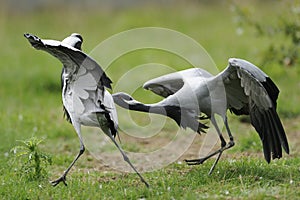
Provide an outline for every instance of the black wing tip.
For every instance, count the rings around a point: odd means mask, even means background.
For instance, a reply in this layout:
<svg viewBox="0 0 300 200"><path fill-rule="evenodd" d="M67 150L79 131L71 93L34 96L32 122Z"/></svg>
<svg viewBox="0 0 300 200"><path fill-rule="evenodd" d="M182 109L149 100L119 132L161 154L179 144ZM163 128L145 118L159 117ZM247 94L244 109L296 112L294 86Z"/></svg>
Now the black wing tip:
<svg viewBox="0 0 300 200"><path fill-rule="evenodd" d="M270 156L267 156L267 158L265 154L265 158L265 159L268 164L270 164L271 160Z"/></svg>
<svg viewBox="0 0 300 200"><path fill-rule="evenodd" d="M64 105L63 107L63 114L64 112L63 116L68 122L72 124L71 118L70 115Z"/></svg>
<svg viewBox="0 0 300 200"><path fill-rule="evenodd" d="M107 88L112 90L112 85L111 87L112 82L111 79L106 76L105 80L104 81L104 86L107 87Z"/></svg>
<svg viewBox="0 0 300 200"><path fill-rule="evenodd" d="M283 146L284 149L287 154L290 154L290 151L288 146Z"/></svg>
<svg viewBox="0 0 300 200"><path fill-rule="evenodd" d="M32 35L29 33L25 33L23 34L25 38L28 38Z"/></svg>
<svg viewBox="0 0 300 200"><path fill-rule="evenodd" d="M279 117L276 112L275 108L271 108L270 110L264 113L257 112L258 116L259 115L258 119L254 120L253 118L252 124L258 132L263 144L263 150L265 159L269 164L271 161L271 159L278 159L282 158L282 148L288 155L289 153L289 146L284 129L281 122Z"/></svg>
<svg viewBox="0 0 300 200"><path fill-rule="evenodd" d="M287 141L283 141L285 142L281 142L283 143L281 144L283 149L284 149L284 150L288 155L290 153L289 146L288 142Z"/></svg>
<svg viewBox="0 0 300 200"><path fill-rule="evenodd" d="M39 49L39 47L43 47L44 45L39 37L29 33L24 33L24 36L30 43L34 48Z"/></svg>
<svg viewBox="0 0 300 200"><path fill-rule="evenodd" d="M271 155L270 157L271 153L267 154L269 155L265 155L265 159L268 164L271 162ZM283 158L282 157L282 155L272 155L272 160L279 159Z"/></svg>
<svg viewBox="0 0 300 200"><path fill-rule="evenodd" d="M25 33L22 35L25 35L23 36L29 40L36 40L34 41L39 40L41 39L35 35L29 33Z"/></svg>

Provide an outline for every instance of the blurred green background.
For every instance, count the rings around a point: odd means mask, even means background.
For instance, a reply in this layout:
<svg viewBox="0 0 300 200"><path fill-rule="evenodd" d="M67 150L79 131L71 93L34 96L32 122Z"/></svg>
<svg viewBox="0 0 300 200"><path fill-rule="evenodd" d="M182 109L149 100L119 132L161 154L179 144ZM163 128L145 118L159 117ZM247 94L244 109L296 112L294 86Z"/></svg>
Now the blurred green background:
<svg viewBox="0 0 300 200"><path fill-rule="evenodd" d="M178 31L192 38L205 48L220 70L226 67L228 58L233 57L243 58L257 65L271 77L281 90L278 101L278 111L283 120L291 145L292 155L299 155L296 151L299 147L299 122L300 106L299 102L300 72L297 60L291 65L285 65L271 58L265 63L266 53L271 44L286 43L287 39L284 35L276 34L259 34L252 24L243 23L243 19L238 9L255 21L266 26L276 26L281 18L299 23L299 14L291 15L291 8L299 5L297 1L235 1L198 1L194 0L186 1L140 1L136 0L118 1L63 1L14 1L1 1L0 10L0 105L0 133L1 137L0 148L1 166L8 166L7 162L10 156L9 151L16 144L16 140L25 139L33 135L47 138L43 148L47 152L54 154L59 153L58 160L63 160L63 154L67 154L70 160L77 151L77 138L72 126L63 119L60 84L61 63L54 58L42 52L33 50L22 35L27 32L35 34L42 38L61 40L74 32L80 33L84 37L83 50L87 53L91 51L101 42L113 35L130 29L142 27L162 27ZM182 59L168 53L152 50L145 50L130 53L113 62L106 73L115 82L125 73L135 66L151 62L161 63L176 69L186 69L192 67ZM158 101L159 97L140 89L133 95L141 101L148 102ZM239 119L230 115L233 132L239 130ZM245 135L247 141L256 133L252 130L250 135ZM246 152L250 149L237 146L238 150ZM7 174L8 169L2 168L0 173ZM243 136L236 134L242 142ZM67 162L62 162L58 164L64 166ZM261 152L261 146L259 146L257 152Z"/></svg>

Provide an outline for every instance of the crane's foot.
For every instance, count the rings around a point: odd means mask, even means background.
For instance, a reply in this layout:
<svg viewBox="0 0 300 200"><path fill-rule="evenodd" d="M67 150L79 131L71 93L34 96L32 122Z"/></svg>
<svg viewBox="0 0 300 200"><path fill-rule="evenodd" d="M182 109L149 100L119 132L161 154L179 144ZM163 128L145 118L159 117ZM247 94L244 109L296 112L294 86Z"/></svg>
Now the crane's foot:
<svg viewBox="0 0 300 200"><path fill-rule="evenodd" d="M65 186L67 186L66 179L66 175L65 174L63 175L59 178L55 180L50 182L52 185L53 186L55 187L56 186L61 182L63 182Z"/></svg>
<svg viewBox="0 0 300 200"><path fill-rule="evenodd" d="M186 161L188 165L199 165L204 163L204 161L205 161L212 156L210 155L203 158L199 159L188 160L184 160ZM217 152L219 153L217 158L213 165L212 166L208 174L209 175L211 175L220 158L224 150Z"/></svg>
<svg viewBox="0 0 300 200"><path fill-rule="evenodd" d="M212 156L206 156L208 157L204 157L199 159L195 159L185 160L185 162L189 165L199 165L204 163L207 159L211 157Z"/></svg>
<svg viewBox="0 0 300 200"><path fill-rule="evenodd" d="M228 144L216 151L203 158L197 159L185 160L185 162L189 165L198 165L203 164L206 160L215 155L218 154L218 156L215 162L209 172L209 176L211 174L219 160L224 150L225 151L227 149L231 148L235 144L233 140L231 140Z"/></svg>
<svg viewBox="0 0 300 200"><path fill-rule="evenodd" d="M144 179L140 180L144 183L147 188L151 187L150 186Z"/></svg>
<svg viewBox="0 0 300 200"><path fill-rule="evenodd" d="M219 158L224 150L226 149L224 148L220 148L220 149L205 157L199 159L195 159L185 160L185 162L189 165L198 165L202 164L208 159L217 154L219 154L218 157Z"/></svg>

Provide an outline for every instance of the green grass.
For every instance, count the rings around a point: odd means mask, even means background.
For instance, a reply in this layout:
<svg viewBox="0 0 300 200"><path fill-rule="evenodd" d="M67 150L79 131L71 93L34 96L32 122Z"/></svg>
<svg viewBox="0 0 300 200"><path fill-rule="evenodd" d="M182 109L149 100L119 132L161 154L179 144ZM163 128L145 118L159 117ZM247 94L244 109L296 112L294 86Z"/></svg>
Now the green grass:
<svg viewBox="0 0 300 200"><path fill-rule="evenodd" d="M48 181L57 177L69 164L79 149L78 139L72 126L62 118L60 82L61 64L54 58L42 52L32 49L23 36L25 32L33 33L43 38L61 39L73 32L80 32L84 38L83 49L88 53L101 42L114 34L133 28L149 26L165 27L184 33L198 42L204 47L221 70L226 66L228 57L241 57L259 65L261 56L259 52L268 46L269 38L257 38L252 31L246 29L243 35L237 36L234 22L234 13L230 12L230 3L224 2L220 4L209 4L195 3L174 5L167 7L152 5L139 8L129 8L117 10L97 8L87 11L57 8L42 9L31 12L10 12L2 9L0 24L0 56L1 60L0 75L0 95L1 99L0 110L0 132L1 136L0 149L0 193L1 199L122 199L197 199L201 198L218 199L244 198L255 199L296 199L299 195L300 183L299 166L299 135L300 93L298 92L300 76L298 67L285 68L276 64L260 67L270 75L281 91L278 102L278 109L290 141L291 156L284 154L284 158L268 164L263 160L261 144L257 134L248 124L240 123L239 118L229 114L230 126L236 139L236 146L226 152L212 175L207 175L213 159L201 166L187 166L183 164L172 164L162 169L143 174L151 185L150 189L145 188L135 174L121 173L113 171L88 153L84 154L67 177L68 187L60 185L54 189ZM27 181L19 177L15 171L16 166L11 160L10 149L17 144L16 140L24 140L33 136L46 138L40 149L53 156L53 165L48 167L49 177L39 181ZM161 63L176 69L185 69L191 67L187 62L173 54L150 49L128 53L112 63L107 72L115 85L123 75L135 66L151 62ZM261 16L267 22L272 21L272 17L280 12L281 3L260 4L251 5L255 9L257 16ZM145 102L159 101L158 97L138 87L134 95L138 99ZM132 116L137 123L143 126L148 124L149 120L146 116L132 113ZM174 123L169 120L164 129L165 139L174 134ZM123 146L128 150L141 150L141 144L129 146L129 142ZM137 82L143 81L143 76L138 76L133 79ZM126 119L120 118L120 123L126 123ZM131 123L122 125L130 128Z"/></svg>
<svg viewBox="0 0 300 200"><path fill-rule="evenodd" d="M201 166L188 167L184 164L173 164L166 168L154 172L144 173L145 178L151 183L151 188L147 189L144 185L140 183L135 174L106 173L97 171L92 169L84 172L77 169L73 170L72 176L68 177L68 187L60 185L54 189L47 181L36 182L34 181L28 182L21 180L15 180L6 176L3 180L1 192L4 198L9 199L13 197L17 199L43 199L47 198L62 199L97 199L101 198L110 199L137 199L141 198L152 199L202 199L207 198L211 199L244 198L256 199L275 198L289 199L299 196L299 184L300 180L298 167L299 159L284 159L268 165L264 161L253 158L242 158L238 159L222 160L214 173L210 177L207 173L212 163L212 160ZM15 176L11 171L10 175Z"/></svg>

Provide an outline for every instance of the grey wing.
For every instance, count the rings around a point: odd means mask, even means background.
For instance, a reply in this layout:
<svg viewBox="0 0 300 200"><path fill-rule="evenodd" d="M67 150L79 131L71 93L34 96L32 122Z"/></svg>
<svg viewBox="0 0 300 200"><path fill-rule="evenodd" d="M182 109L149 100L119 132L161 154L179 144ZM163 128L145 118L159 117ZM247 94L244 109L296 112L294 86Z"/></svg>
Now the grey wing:
<svg viewBox="0 0 300 200"><path fill-rule="evenodd" d="M97 84L103 85L108 88L111 88L111 84L112 82L107 76L100 66L90 57L83 52L71 46L64 44L59 41L51 40L43 40L36 36L31 34L24 34L33 47L39 50L42 50L47 52L58 59L62 62L64 66L74 66L78 71L80 67L85 69L80 72L85 73L85 70L92 75L93 79L97 80Z"/></svg>
<svg viewBox="0 0 300 200"><path fill-rule="evenodd" d="M265 159L270 163L271 155L273 159L282 157L282 151L281 146L289 154L289 147L285 132L279 117L276 111L277 100L279 92L278 88L270 78L262 71L257 67L251 63L241 59L233 58L229 60L229 66L221 73L217 77L221 77L223 81L226 93L228 108L234 113L238 115L245 114L250 115L251 123L258 133L262 141Z"/></svg>
<svg viewBox="0 0 300 200"><path fill-rule="evenodd" d="M62 62L64 66L64 70L68 69L74 70L75 77L72 77L73 83L73 95L72 102L70 102L76 110L72 110L79 114L83 114L85 107L82 103L88 99L90 95L89 91L95 91L99 89L104 92L104 87L111 88L111 84L112 82L98 64L91 58L87 55L81 51L73 47L54 40L42 40L36 36L29 34L23 35L26 37L34 48L45 51L52 55L58 59ZM70 119L69 113L65 113L67 118ZM62 73L62 81L65 81L63 75Z"/></svg>
<svg viewBox="0 0 300 200"><path fill-rule="evenodd" d="M155 93L156 94L166 98L167 97L175 93L180 89L181 89L184 84L184 80L189 78L196 77L201 77L205 78L213 76L208 72L203 69L197 68L191 68L193 69L189 69L177 72L172 73L155 78L146 82L143 86L144 88L149 90Z"/></svg>

